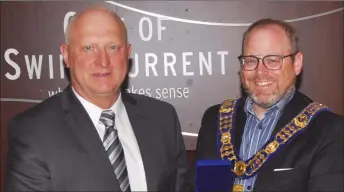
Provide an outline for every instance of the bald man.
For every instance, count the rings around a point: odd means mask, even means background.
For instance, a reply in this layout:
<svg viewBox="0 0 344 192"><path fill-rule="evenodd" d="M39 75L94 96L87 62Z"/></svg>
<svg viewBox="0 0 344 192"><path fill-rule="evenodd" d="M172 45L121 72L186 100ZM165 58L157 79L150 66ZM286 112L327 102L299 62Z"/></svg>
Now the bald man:
<svg viewBox="0 0 344 192"><path fill-rule="evenodd" d="M14 118L10 123L8 129L10 146L8 155L7 178L6 191L179 191L185 175L187 164L185 150L179 120L173 105L152 98L121 92L120 88L128 72L128 60L130 56L131 46L127 40L127 34L125 26L119 17L114 13L104 8L97 7L87 9L73 17L70 21L66 34L66 44L61 45L60 49L67 67L70 71L71 83L62 93L53 96Z"/></svg>

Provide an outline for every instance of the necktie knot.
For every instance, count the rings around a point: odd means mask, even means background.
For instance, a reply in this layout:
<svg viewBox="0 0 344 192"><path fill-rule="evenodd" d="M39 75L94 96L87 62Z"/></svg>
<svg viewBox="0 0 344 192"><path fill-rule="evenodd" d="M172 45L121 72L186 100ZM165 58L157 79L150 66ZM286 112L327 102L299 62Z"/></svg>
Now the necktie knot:
<svg viewBox="0 0 344 192"><path fill-rule="evenodd" d="M115 119L115 115L113 111L111 110L104 110L101 114L100 120L105 126L107 128L114 126Z"/></svg>

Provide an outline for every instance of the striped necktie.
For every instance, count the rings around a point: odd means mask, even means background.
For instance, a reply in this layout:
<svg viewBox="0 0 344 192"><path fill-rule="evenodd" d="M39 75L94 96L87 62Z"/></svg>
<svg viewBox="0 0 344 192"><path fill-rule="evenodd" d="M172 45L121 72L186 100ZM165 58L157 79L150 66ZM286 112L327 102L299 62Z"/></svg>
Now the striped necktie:
<svg viewBox="0 0 344 192"><path fill-rule="evenodd" d="M131 191L130 187L125 158L122 146L118 137L118 131L116 127L115 126L115 115L113 111L111 110L107 110L103 111L100 118L100 122L101 122L105 125L106 129L106 131L103 140L103 145L107 153L109 159L114 171L120 185L121 190L125 192L129 192Z"/></svg>

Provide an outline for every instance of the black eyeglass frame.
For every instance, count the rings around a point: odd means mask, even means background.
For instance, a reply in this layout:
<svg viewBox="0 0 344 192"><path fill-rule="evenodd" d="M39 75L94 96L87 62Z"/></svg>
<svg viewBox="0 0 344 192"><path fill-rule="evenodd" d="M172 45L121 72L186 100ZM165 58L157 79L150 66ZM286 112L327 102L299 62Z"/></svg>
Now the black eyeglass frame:
<svg viewBox="0 0 344 192"><path fill-rule="evenodd" d="M256 57L258 56L250 55L242 55L238 56L238 58L240 65L242 69L243 70L248 71L252 71L256 70L257 66L258 68L259 62L261 59L262 61L262 62L265 68L272 71L280 70L284 62L284 59L288 57L293 57L299 52L295 52L297 53L293 53L288 55L267 55L262 58ZM277 69L271 69L267 67L264 61L265 58L270 57L272 56L276 56L281 58L282 62L279 68ZM244 69L244 64L242 64L241 60L246 57L251 57L252 59L252 57L256 59L257 61L257 63L254 69L249 69L251 70Z"/></svg>

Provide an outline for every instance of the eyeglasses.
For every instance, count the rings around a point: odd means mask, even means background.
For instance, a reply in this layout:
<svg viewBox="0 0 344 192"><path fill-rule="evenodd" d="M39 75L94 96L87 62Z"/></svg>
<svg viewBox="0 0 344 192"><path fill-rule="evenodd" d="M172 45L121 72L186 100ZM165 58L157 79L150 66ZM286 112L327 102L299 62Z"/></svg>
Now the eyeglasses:
<svg viewBox="0 0 344 192"><path fill-rule="evenodd" d="M267 55L262 58L258 58L258 57L252 55L244 56L242 55L238 57L240 64L242 69L246 71L252 71L256 69L259 63L259 60L262 60L264 66L269 70L277 70L281 69L283 63L285 58L294 56L298 53L293 53L295 54L284 55L286 56L280 55Z"/></svg>

